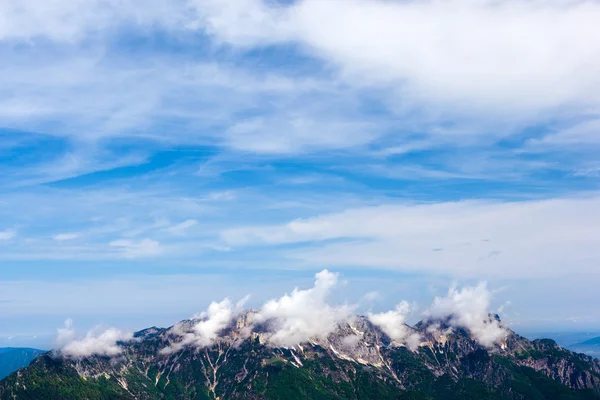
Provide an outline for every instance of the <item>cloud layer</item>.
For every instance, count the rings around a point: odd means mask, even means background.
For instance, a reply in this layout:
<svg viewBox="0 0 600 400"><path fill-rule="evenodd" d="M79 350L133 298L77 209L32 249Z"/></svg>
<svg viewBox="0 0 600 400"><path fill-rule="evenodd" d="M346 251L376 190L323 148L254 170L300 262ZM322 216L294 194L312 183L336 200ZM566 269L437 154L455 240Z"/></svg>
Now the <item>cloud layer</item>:
<svg viewBox="0 0 600 400"><path fill-rule="evenodd" d="M590 1L506 1L502 2L462 0L442 1L399 2L358 0L304 0L285 6L260 0L240 0L226 5L216 0L196 0L197 9L207 30L222 41L244 47L294 42L339 67L348 78L361 84L394 85L403 92L399 104L410 107L420 103L445 111L473 114L531 117L566 107L573 113L577 107L597 110L600 99L597 94L600 83L598 72L600 44L596 22L600 17L600 5Z"/></svg>

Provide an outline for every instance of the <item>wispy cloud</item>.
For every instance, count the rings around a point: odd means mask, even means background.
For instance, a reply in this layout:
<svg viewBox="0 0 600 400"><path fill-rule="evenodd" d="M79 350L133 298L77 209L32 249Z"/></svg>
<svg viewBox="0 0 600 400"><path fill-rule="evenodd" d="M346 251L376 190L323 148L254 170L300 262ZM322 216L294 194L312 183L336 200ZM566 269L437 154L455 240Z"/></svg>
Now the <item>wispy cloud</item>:
<svg viewBox="0 0 600 400"><path fill-rule="evenodd" d="M600 119L593 119L575 125L549 134L540 139L532 139L528 144L530 145L529 150L540 150L546 147L583 146L600 146Z"/></svg>
<svg viewBox="0 0 600 400"><path fill-rule="evenodd" d="M9 240L13 239L16 235L16 232L12 230L3 230L5 231L0 231L0 240Z"/></svg>
<svg viewBox="0 0 600 400"><path fill-rule="evenodd" d="M592 233L599 217L597 197L537 201L503 202L469 201L451 203L391 205L346 210L342 212L295 220L282 225L239 228L222 231L222 239L231 246L296 244L303 245L300 249L284 250L284 254L311 266L326 265L373 267L455 274L497 276L509 272L514 275L529 276L540 274L565 275L575 270L592 272L595 259L600 256Z"/></svg>
<svg viewBox="0 0 600 400"><path fill-rule="evenodd" d="M126 258L136 258L151 257L159 255L163 252L159 242L148 238L145 238L137 241L126 239L121 239L109 242L109 246L115 248Z"/></svg>
<svg viewBox="0 0 600 400"><path fill-rule="evenodd" d="M14 1L10 0L2 3L0 11L6 18L0 32L0 40L32 40L42 37L55 41L71 43L86 39L90 35L106 33L107 30L118 28L121 24L126 23L149 27L157 23L163 26L176 27L182 20L186 11L183 2L177 1L170 2L159 0L153 0L149 2L142 2L135 0L129 0L113 5L109 5L99 0L57 1L50 4L34 0Z"/></svg>
<svg viewBox="0 0 600 400"><path fill-rule="evenodd" d="M60 242L64 241L68 241L78 239L81 235L78 233L59 233L61 234L57 234L52 237L53 239Z"/></svg>
<svg viewBox="0 0 600 400"><path fill-rule="evenodd" d="M180 236L185 234L188 229L192 228L198 224L198 221L191 219L185 221L175 225L171 226L166 229L170 234L174 235L178 235Z"/></svg>
<svg viewBox="0 0 600 400"><path fill-rule="evenodd" d="M598 106L597 88L600 82L594 69L587 66L600 45L595 39L595 21L600 13L598 4L586 2L539 2L526 4L510 1L501 3L464 1L440 2L435 1L391 3L384 1L305 1L283 6L258 0L237 2L226 6L215 0L199 0L195 3L208 32L225 42L244 47L295 42L338 66L348 78L364 84L393 85L403 89L402 104L411 107L410 101L432 105L437 109L468 114L508 115L512 118L553 111L566 105L574 112L573 106Z"/></svg>

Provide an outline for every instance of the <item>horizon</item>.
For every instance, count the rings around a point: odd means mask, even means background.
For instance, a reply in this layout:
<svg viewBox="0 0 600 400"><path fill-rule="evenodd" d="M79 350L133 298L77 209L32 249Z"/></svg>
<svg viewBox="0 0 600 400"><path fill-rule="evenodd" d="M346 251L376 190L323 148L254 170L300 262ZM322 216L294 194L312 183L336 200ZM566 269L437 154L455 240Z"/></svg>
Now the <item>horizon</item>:
<svg viewBox="0 0 600 400"><path fill-rule="evenodd" d="M81 333L103 326L127 331L172 324L206 310L213 301L250 299L247 306L257 307L294 290L312 288L314 275L325 269L339 274L339 283L328 295L327 306L355 305L358 313L384 313L404 301L415 304L413 319L432 307L434 298L451 297L452 288L474 288L485 281L489 309L517 332L600 332L600 237L600 43L596 21L600 20L600 2L546 0L530 3L459 0L410 2L379 0L174 0L72 1L6 0L0 8L0 120L0 345L52 342L66 320L72 319Z"/></svg>

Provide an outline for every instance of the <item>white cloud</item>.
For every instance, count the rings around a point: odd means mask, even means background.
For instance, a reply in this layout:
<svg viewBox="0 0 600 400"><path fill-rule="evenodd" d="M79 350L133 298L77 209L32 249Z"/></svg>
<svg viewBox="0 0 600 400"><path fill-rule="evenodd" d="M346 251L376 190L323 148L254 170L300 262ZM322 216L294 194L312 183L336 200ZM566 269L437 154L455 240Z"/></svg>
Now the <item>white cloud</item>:
<svg viewBox="0 0 600 400"><path fill-rule="evenodd" d="M132 340L132 334L123 332L113 328L111 328L98 334L93 333L89 333L82 339L71 343L62 348L61 353L64 355L74 357L86 357L94 355L107 356L115 356L123 352L123 348L116 343L120 342Z"/></svg>
<svg viewBox="0 0 600 400"><path fill-rule="evenodd" d="M412 332L406 323L406 319L410 315L412 308L410 304L406 301L403 301L398 304L394 310L380 313L369 313L368 316L369 320L375 325L380 327L390 338L399 344L407 344L412 349L416 348L415 343L418 343L419 335Z"/></svg>
<svg viewBox="0 0 600 400"><path fill-rule="evenodd" d="M479 341L482 345L490 347L504 338L508 333L506 329L495 319L489 315L491 307L492 295L484 283L474 287L465 287L460 290L456 288L451 288L446 297L436 297L432 305L424 314L427 318L445 320L447 317L451 326L460 327L468 329L475 339Z"/></svg>
<svg viewBox="0 0 600 400"><path fill-rule="evenodd" d="M223 330L231 325L233 321L243 309L243 305L247 299L247 297L237 303L233 303L227 298L220 302L212 302L206 311L201 313L198 317L199 321L194 323L189 327L187 323L181 323L174 326L172 332L182 338L168 347L161 350L162 354L169 354L180 350L187 346L191 346L199 348L208 347L214 344L218 339L220 334Z"/></svg>
<svg viewBox="0 0 600 400"><path fill-rule="evenodd" d="M74 240L80 237L82 235L78 233L60 233L62 234L57 234L53 236L53 239L56 241L67 241Z"/></svg>
<svg viewBox="0 0 600 400"><path fill-rule="evenodd" d="M128 258L140 258L157 256L161 254L163 250L159 242L151 239L146 238L138 241L127 239L122 239L109 242L109 246L116 248L123 257Z"/></svg>
<svg viewBox="0 0 600 400"><path fill-rule="evenodd" d="M209 306L208 310L200 315L201 321L194 326L194 330L198 337L197 340L198 345L203 347L212 344L217 337L219 332L228 326L231 322L235 314L234 306L228 298L219 303L214 302ZM240 307L235 307L239 310Z"/></svg>
<svg viewBox="0 0 600 400"><path fill-rule="evenodd" d="M124 349L118 343L132 340L134 336L130 333L124 332L114 328L110 328L103 331L94 330L89 332L82 338L78 339L74 329L72 319L65 320L65 327L59 328L55 343L59 348L61 356L77 358L88 357L93 355L113 357L122 353Z"/></svg>
<svg viewBox="0 0 600 400"><path fill-rule="evenodd" d="M12 230L7 230L3 231L0 231L0 240L9 240L13 239L16 235L16 232Z"/></svg>
<svg viewBox="0 0 600 400"><path fill-rule="evenodd" d="M296 220L280 225L248 227L224 230L221 235L224 242L230 246L297 244L305 244L300 249L283 250L283 255L309 266L329 265L373 267L472 276L499 277L508 274L519 278L537 276L541 273L554 276L563 276L577 271L595 274L600 256L600 248L597 244L595 231L600 222L600 198L596 196L589 197L507 202L491 201L465 201L446 203L401 204L349 209L345 211Z"/></svg>
<svg viewBox="0 0 600 400"><path fill-rule="evenodd" d="M276 43L297 42L313 53L338 66L351 81L358 81L357 85L392 85L402 90L402 102L407 106L423 103L446 110L468 114L494 114L533 117L566 105L574 113L576 107L598 107L600 80L597 67L600 63L597 21L600 17L600 6L597 2L575 1L507 1L501 2L461 0L444 1L394 2L379 0L306 0L286 6L259 0L241 0L226 3L216 0L196 0L197 10L206 29L220 40L239 46L258 46Z"/></svg>
<svg viewBox="0 0 600 400"><path fill-rule="evenodd" d="M327 303L327 298L338 283L338 274L323 270L315 275L315 284L313 288L304 290L295 289L291 294L287 294L278 299L270 300L261 307L256 317L257 321L267 323L271 332L268 340L272 345L289 347L316 337L325 337L336 328L338 324L350 317L353 307L347 305L333 306Z"/></svg>
<svg viewBox="0 0 600 400"><path fill-rule="evenodd" d="M67 319L64 324L64 327L57 329L57 335L55 341L57 347L61 348L75 341L76 335L72 319Z"/></svg>

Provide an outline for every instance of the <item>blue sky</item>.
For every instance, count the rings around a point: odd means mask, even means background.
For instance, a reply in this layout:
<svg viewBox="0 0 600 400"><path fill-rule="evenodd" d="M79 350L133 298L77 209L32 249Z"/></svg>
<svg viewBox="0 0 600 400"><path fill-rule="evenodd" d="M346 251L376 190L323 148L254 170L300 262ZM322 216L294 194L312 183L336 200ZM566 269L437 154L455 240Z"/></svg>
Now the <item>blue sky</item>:
<svg viewBox="0 0 600 400"><path fill-rule="evenodd" d="M600 227L600 31L598 2L546 0L528 2L335 0L272 1L258 0L124 0L107 2L99 0L8 0L0 5L0 344L37 343L70 316L84 328L104 323L132 330L150 325L167 325L203 309L211 300L252 294L251 305L311 283L314 274L324 268L339 272L345 281L334 296L340 301L358 302L366 292L378 291L377 301L362 308L384 309L403 299L425 304L453 283L487 282L505 319L519 328L600 329L599 295Z"/></svg>

